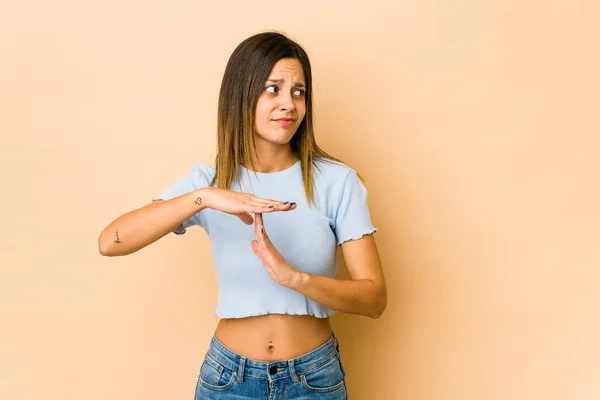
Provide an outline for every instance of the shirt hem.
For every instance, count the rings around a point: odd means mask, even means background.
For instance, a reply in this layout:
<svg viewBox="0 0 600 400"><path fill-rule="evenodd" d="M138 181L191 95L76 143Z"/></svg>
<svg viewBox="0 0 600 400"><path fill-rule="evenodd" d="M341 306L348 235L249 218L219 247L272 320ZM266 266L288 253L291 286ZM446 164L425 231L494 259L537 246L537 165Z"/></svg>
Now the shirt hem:
<svg viewBox="0 0 600 400"><path fill-rule="evenodd" d="M255 316L268 315L272 314L287 315L311 315L317 318L327 318L331 316L336 312L334 310L327 312L318 314L308 313L309 312L301 313L279 312L266 311L262 312L245 314L241 315L237 314L238 315L219 315L216 311L212 314L222 319L237 319Z"/></svg>
<svg viewBox="0 0 600 400"><path fill-rule="evenodd" d="M372 234L376 232L379 229L372 227L374 228L372 228L366 232L359 235L352 236L343 240L338 243L338 247L344 243L351 240L356 240L360 239L366 235Z"/></svg>

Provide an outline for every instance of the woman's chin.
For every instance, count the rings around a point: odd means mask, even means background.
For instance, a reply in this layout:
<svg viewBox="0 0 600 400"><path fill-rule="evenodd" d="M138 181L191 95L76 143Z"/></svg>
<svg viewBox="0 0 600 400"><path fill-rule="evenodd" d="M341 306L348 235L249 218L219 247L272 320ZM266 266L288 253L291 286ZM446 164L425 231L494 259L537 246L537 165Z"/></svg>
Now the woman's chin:
<svg viewBox="0 0 600 400"><path fill-rule="evenodd" d="M285 135L274 135L266 136L259 135L261 139L265 141L266 142L277 145L281 145L288 144L291 140L293 137L293 135L289 135L289 133Z"/></svg>

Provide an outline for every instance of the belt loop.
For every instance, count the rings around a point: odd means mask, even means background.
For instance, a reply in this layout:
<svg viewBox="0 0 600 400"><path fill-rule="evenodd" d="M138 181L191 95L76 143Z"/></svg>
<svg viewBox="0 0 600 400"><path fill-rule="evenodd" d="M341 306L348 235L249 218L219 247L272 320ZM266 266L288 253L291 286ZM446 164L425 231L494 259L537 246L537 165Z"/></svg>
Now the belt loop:
<svg viewBox="0 0 600 400"><path fill-rule="evenodd" d="M240 356L239 367L238 371L237 382L241 384L243 383L244 373L245 369L246 357L242 356Z"/></svg>
<svg viewBox="0 0 600 400"><path fill-rule="evenodd" d="M296 374L294 366L294 359L289 359L288 361L288 365L290 373L292 380L295 384L299 383L300 381L297 375Z"/></svg>

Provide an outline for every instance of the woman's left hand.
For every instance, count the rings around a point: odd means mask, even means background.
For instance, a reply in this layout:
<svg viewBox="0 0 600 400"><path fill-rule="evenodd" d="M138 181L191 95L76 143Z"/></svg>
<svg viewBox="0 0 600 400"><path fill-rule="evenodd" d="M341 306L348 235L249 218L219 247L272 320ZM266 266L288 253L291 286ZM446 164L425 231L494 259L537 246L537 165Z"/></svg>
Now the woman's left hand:
<svg viewBox="0 0 600 400"><path fill-rule="evenodd" d="M273 280L282 285L289 288L293 288L301 278L301 271L291 266L279 252L272 243L269 238L264 227L262 213L255 213L255 235L257 239L252 241L251 245L254 252L263 262L267 271Z"/></svg>

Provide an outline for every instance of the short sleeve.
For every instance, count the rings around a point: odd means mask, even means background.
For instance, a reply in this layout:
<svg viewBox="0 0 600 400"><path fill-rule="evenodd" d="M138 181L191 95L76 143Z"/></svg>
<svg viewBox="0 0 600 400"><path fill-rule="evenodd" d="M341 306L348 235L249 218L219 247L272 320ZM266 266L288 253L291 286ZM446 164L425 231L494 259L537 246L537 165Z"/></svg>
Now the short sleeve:
<svg viewBox="0 0 600 400"><path fill-rule="evenodd" d="M197 163L190 168L190 172L176 181L161 194L158 196L152 199L152 201L161 200L169 200L183 195L203 187L209 186L212 179L210 175L209 167L201 163ZM188 227L195 225L202 225L198 213L189 218L172 232L179 235L185 234Z"/></svg>
<svg viewBox="0 0 600 400"><path fill-rule="evenodd" d="M339 245L346 241L359 239L363 236L378 231L372 224L367 202L367 190L359 178L355 170L351 170L346 176L345 181L342 187L339 204L335 217L335 226L334 231Z"/></svg>

